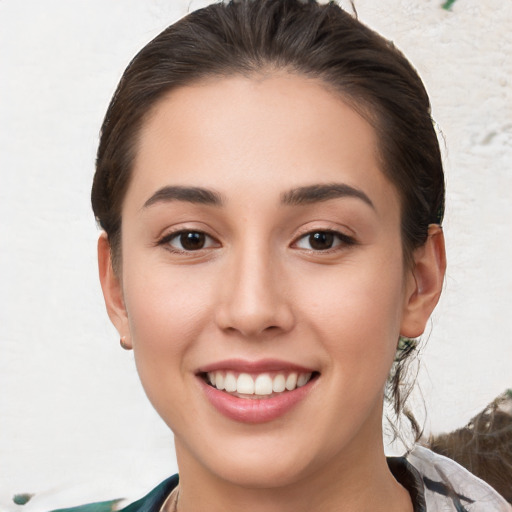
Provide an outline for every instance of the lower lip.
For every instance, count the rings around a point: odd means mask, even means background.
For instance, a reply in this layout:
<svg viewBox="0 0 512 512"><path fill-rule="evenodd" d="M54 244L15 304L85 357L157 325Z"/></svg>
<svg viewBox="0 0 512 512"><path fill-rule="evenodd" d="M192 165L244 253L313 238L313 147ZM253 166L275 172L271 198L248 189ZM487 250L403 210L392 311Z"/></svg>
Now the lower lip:
<svg viewBox="0 0 512 512"><path fill-rule="evenodd" d="M200 377L198 377L208 400L223 415L235 421L252 424L269 422L282 416L292 409L308 395L312 388L313 382L317 379L311 379L307 384L292 391L286 391L280 394L270 398L256 399L248 399L240 398L219 390L209 385Z"/></svg>

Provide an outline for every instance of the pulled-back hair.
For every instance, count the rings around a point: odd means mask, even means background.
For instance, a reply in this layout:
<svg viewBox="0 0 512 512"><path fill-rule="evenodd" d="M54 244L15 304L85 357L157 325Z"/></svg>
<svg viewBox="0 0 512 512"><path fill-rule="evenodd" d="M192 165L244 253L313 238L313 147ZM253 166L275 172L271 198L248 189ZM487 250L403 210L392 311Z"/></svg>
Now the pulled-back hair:
<svg viewBox="0 0 512 512"><path fill-rule="evenodd" d="M364 25L333 2L322 5L313 0L233 0L228 3L217 3L191 13L166 29L142 49L129 64L110 103L102 128L92 193L93 210L99 223L108 235L115 270L120 270L121 252L121 208L130 180L141 128L150 111L171 90L211 78L238 75L250 76L280 70L316 79L334 91L372 125L377 134L380 165L383 172L396 187L401 201L402 245L406 265L410 264L413 250L426 242L429 223L441 224L444 208L444 178L439 146L430 113L429 99L421 80L412 66L394 45ZM400 394L394 393L396 409L401 407ZM398 390L399 367L392 388Z"/></svg>

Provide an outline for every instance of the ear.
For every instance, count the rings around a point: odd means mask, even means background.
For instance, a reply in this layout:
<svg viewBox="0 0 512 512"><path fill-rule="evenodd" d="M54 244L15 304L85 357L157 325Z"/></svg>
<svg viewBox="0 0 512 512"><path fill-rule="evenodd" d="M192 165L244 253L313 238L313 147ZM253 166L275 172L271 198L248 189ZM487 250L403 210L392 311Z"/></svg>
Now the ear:
<svg viewBox="0 0 512 512"><path fill-rule="evenodd" d="M128 317L124 302L122 284L119 277L115 272L112 265L111 250L107 235L104 231L100 236L98 242L98 254L99 276L107 311L111 321L116 328L120 336L125 338L123 341L123 348L132 348L132 343L129 334L129 328Z"/></svg>
<svg viewBox="0 0 512 512"><path fill-rule="evenodd" d="M431 224L428 230L428 237L426 243L413 252L414 263L407 280L405 301L400 333L404 337L414 338L419 336L424 332L426 324L434 308L438 302L442 289L446 267L446 259L444 237L442 229L439 225Z"/></svg>

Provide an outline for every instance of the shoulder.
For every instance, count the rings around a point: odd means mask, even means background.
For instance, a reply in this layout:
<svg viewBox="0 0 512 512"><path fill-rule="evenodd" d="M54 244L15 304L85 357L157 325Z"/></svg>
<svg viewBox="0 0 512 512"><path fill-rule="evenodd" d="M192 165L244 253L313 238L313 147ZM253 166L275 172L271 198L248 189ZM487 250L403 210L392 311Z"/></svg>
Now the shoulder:
<svg viewBox="0 0 512 512"><path fill-rule="evenodd" d="M162 482L145 496L123 508L120 512L154 512L160 510L167 497L171 492L179 483L179 478L177 474L167 479Z"/></svg>
<svg viewBox="0 0 512 512"><path fill-rule="evenodd" d="M485 482L472 474L454 461L420 446L416 446L407 456L407 460L419 474L423 481L426 505L429 511L431 506L434 510L441 506L445 506L447 510L466 512L512 512L512 507L491 487Z"/></svg>

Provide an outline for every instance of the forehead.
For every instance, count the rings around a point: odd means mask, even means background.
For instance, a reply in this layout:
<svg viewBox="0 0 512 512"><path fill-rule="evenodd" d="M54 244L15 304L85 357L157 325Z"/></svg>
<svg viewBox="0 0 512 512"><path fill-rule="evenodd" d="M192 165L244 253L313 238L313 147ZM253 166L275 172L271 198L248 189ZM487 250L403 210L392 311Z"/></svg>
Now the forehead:
<svg viewBox="0 0 512 512"><path fill-rule="evenodd" d="M377 196L385 189L387 195L396 196L394 188L379 168L376 134L371 125L339 96L319 81L292 74L281 73L249 78L238 76L214 79L174 90L156 105L142 127L138 141L132 181L127 196L135 196L140 205L157 189L166 185L189 185L213 188L238 197L244 192L278 197L283 190L318 183L342 182L357 188L365 188L368 193Z"/></svg>

